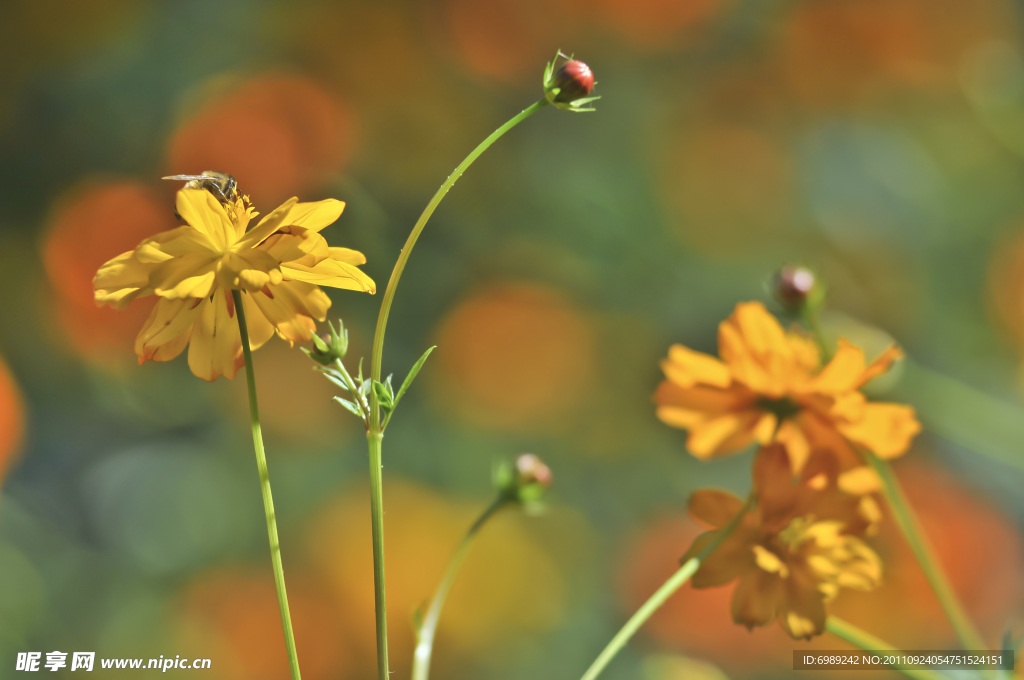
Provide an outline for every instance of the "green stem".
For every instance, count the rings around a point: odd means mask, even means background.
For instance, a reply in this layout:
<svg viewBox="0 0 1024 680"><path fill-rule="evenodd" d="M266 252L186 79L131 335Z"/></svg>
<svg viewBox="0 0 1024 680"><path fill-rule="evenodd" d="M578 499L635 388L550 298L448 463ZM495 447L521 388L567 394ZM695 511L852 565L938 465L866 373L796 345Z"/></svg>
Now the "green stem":
<svg viewBox="0 0 1024 680"><path fill-rule="evenodd" d="M683 585L687 582L698 569L703 561L725 540L739 524L743 517L753 506L755 498L752 492L744 505L728 524L718 531L711 542L696 555L685 562L633 615L600 654L580 680L594 680L648 619Z"/></svg>
<svg viewBox="0 0 1024 680"><path fill-rule="evenodd" d="M547 105L546 99L542 99L518 114L495 131L471 152L439 188L415 224L397 260L383 298L374 337L371 364L371 379L379 382L382 372L382 354L384 337L389 314L398 283L415 244L435 209L457 180L476 159L499 138L518 124ZM371 388L369 397L371 415L368 434L371 481L371 499L378 665L378 680L389 680L387 648L387 634L384 561L381 456L382 425L379 406Z"/></svg>
<svg viewBox="0 0 1024 680"><path fill-rule="evenodd" d="M378 680L389 680L387 638L385 570L383 528L382 469L382 433L371 430L367 435L368 442L371 489L371 520L373 556L376 633L378 668Z"/></svg>
<svg viewBox="0 0 1024 680"><path fill-rule="evenodd" d="M427 222L441 201L454 184L478 157L503 135L525 119L545 107L548 103L546 99L541 99L515 116L490 135L471 152L445 181L434 195L415 224L397 260L383 298L373 342L371 375L374 380L379 381L381 374L381 359L385 332L389 314L398 283L413 249ZM379 426L379 412L375 399L371 399L374 425Z"/></svg>
<svg viewBox="0 0 1024 680"><path fill-rule="evenodd" d="M428 680L434 637L444 603L475 536L489 518L499 511L509 500L503 493L486 509L468 530L452 558L442 579L432 599L426 615L417 632L417 643L414 654L412 680Z"/></svg>
<svg viewBox="0 0 1024 680"><path fill-rule="evenodd" d="M830 615L826 620L825 629L829 632L855 647L885 657L899 650L876 637L858 628L847 622ZM915 680L944 680L944 676L936 672L924 669L913 669L904 667L898 664L888 664L894 669Z"/></svg>
<svg viewBox="0 0 1024 680"><path fill-rule="evenodd" d="M821 364L824 365L828 363L832 357L832 350L827 342L817 314L805 309L801 313L800 317L810 332L818 347L821 355Z"/></svg>
<svg viewBox="0 0 1024 680"><path fill-rule="evenodd" d="M982 637L965 612L935 555L932 546L922 531L916 516L908 502L889 463L880 459L869 451L864 451L863 455L879 476L883 485L883 492L896 521L919 563L962 644L969 650L982 650L987 649Z"/></svg>
<svg viewBox="0 0 1024 680"><path fill-rule="evenodd" d="M255 379L248 332L244 312L243 303L240 291L233 290L232 294L240 332L246 373L253 440L261 489L265 511L273 571L292 679L300 680L301 676L294 638L285 584L276 519L259 417Z"/></svg>

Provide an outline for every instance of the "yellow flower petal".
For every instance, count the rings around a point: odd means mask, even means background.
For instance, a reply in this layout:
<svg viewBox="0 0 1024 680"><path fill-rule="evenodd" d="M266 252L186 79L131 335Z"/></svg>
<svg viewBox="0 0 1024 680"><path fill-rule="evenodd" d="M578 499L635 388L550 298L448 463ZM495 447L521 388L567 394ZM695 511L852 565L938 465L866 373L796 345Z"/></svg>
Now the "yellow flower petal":
<svg viewBox="0 0 1024 680"><path fill-rule="evenodd" d="M691 350L679 344L670 347L668 359L661 362L662 369L668 379L684 387L691 387L699 383L724 388L729 386L731 382L731 375L728 367L718 359L709 355Z"/></svg>
<svg viewBox="0 0 1024 680"><path fill-rule="evenodd" d="M324 320L330 304L329 298L317 286L297 281L286 281L278 285L269 285L259 292L252 294L253 300L270 323L276 327L280 335L290 342L307 342L315 329L312 319Z"/></svg>
<svg viewBox="0 0 1024 680"><path fill-rule="evenodd" d="M189 347L188 363L194 375L208 381L213 381L222 375L230 379L234 378L239 368L244 365L239 327L234 311L234 305L230 291L219 291L211 300L205 297L199 307L199 314L194 324Z"/></svg>
<svg viewBox="0 0 1024 680"><path fill-rule="evenodd" d="M293 197L264 217L257 225L257 226L245 234L238 242L238 247L251 248L255 247L267 238L285 224L283 221L297 201L297 198Z"/></svg>
<svg viewBox="0 0 1024 680"><path fill-rule="evenodd" d="M776 555L772 552L759 545L753 545L752 549L754 556L755 563L759 568L768 573L777 574L782 578L787 578L789 575L789 570L785 563Z"/></svg>
<svg viewBox="0 0 1024 680"><path fill-rule="evenodd" d="M345 207L345 202L332 199L326 199L318 202L298 203L290 210L283 224L290 226L299 226L314 232L318 232L336 221L342 213Z"/></svg>
<svg viewBox="0 0 1024 680"><path fill-rule="evenodd" d="M830 362L810 384L807 389L828 394L838 394L852 391L859 387L861 378L865 371L863 350L841 339L836 353Z"/></svg>
<svg viewBox="0 0 1024 680"><path fill-rule="evenodd" d="M109 305L119 310L125 309L131 301L138 297L152 294L152 290L149 286L149 276L154 265L141 263L134 256L134 251L130 251L110 260L100 268L93 280L95 301L100 305Z"/></svg>
<svg viewBox="0 0 1024 680"><path fill-rule="evenodd" d="M167 361L174 358L183 350L189 339L193 323L198 316L200 299L178 299L174 300L160 299L154 307L147 321L136 338L135 349L140 364L148 360Z"/></svg>
<svg viewBox="0 0 1024 680"><path fill-rule="evenodd" d="M295 263L282 264L281 269L285 277L292 280L303 281L308 283L364 292L375 293L376 289L375 284L372 279L355 266L331 259L325 259L314 266L309 267Z"/></svg>
<svg viewBox="0 0 1024 680"><path fill-rule="evenodd" d="M253 300L250 294L242 293L243 306L250 343L250 349L254 351L258 349L270 339L275 334L275 327L266 318Z"/></svg>
<svg viewBox="0 0 1024 680"><path fill-rule="evenodd" d="M186 223L207 237L213 245L216 250L224 251L235 242L234 226L223 205L208 191L199 189L183 189L178 192L176 204L177 210Z"/></svg>
<svg viewBox="0 0 1024 680"><path fill-rule="evenodd" d="M907 450L913 438L921 429L921 424L916 420L914 409L908 406L890 403L868 403L865 407L863 418L857 422L837 424L839 431L850 440L867 448L883 459L896 458Z"/></svg>
<svg viewBox="0 0 1024 680"><path fill-rule="evenodd" d="M216 275L217 258L204 253L193 253L169 260L155 267L150 276L150 283L157 295L169 299L177 299L186 297L201 298L211 294Z"/></svg>
<svg viewBox="0 0 1024 680"><path fill-rule="evenodd" d="M861 466L848 470L839 475L837 484L839 489L845 493L853 495L862 495L879 491L881 488L881 481L876 472L871 468L867 466Z"/></svg>

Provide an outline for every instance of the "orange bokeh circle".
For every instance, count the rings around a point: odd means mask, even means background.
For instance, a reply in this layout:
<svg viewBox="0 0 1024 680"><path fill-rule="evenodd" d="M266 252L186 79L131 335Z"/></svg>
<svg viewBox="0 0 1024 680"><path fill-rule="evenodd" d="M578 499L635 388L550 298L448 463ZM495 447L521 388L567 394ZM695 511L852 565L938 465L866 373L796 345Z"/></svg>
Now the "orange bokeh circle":
<svg viewBox="0 0 1024 680"><path fill-rule="evenodd" d="M186 589L183 595L178 621L179 643L188 657L211 658L218 677L227 680L274 680L288 676L289 669L278 602L271 570L246 567L221 567L199 575ZM339 619L339 615L323 595L324 585L304 578L299 574L289 574L288 597L294 633L299 651L303 676L315 680L345 676L351 657Z"/></svg>
<svg viewBox="0 0 1024 680"><path fill-rule="evenodd" d="M1 483L14 458L24 437L25 427L25 420L24 403L16 383L4 361L0 357L0 481Z"/></svg>
<svg viewBox="0 0 1024 680"><path fill-rule="evenodd" d="M339 99L315 81L305 77L282 74L268 74L250 80L209 101L181 125L170 140L167 157L167 174L195 174L205 170L228 172L238 180L240 190L251 196L257 207L266 212L288 197L313 189L341 170L350 153L353 136L351 115Z"/></svg>
<svg viewBox="0 0 1024 680"><path fill-rule="evenodd" d="M552 420L580 402L592 369L595 348L594 333L586 317L574 308L563 294L553 289L527 284L498 284L481 291L452 310L442 324L438 334L438 356L446 399L445 403L471 422L486 426L529 430L550 425Z"/></svg>
<svg viewBox="0 0 1024 680"><path fill-rule="evenodd" d="M92 282L97 271L104 263L122 253L133 249L144 239L176 225L172 204L145 184L129 181L91 181L74 190L57 204L51 216L42 246L44 266L54 293L54 306L66 343L89 357L131 356L133 340L147 318L152 301L144 299L135 302L126 310L119 312L108 307L98 307L95 302Z"/></svg>

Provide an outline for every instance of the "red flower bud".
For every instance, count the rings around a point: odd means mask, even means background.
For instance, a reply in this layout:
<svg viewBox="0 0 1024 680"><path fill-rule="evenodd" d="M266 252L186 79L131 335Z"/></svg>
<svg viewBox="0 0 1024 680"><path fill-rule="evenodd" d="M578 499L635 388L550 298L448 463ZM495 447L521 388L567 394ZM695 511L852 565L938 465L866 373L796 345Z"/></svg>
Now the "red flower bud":
<svg viewBox="0 0 1024 680"><path fill-rule="evenodd" d="M805 302L816 283L816 278L813 272L805 267L791 265L782 268L776 276L775 289L776 296L782 303L799 305Z"/></svg>
<svg viewBox="0 0 1024 680"><path fill-rule="evenodd" d="M549 488L553 480L553 476L549 467L542 462L540 458L533 454L522 454L515 460L515 468L517 481L520 486L524 486L532 484L537 484L545 488Z"/></svg>
<svg viewBox="0 0 1024 680"><path fill-rule="evenodd" d="M563 64L555 73L552 79L551 88L558 88L558 92L553 99L554 103L569 103L573 101L590 95L594 87L594 77L589 65L577 60L570 60Z"/></svg>

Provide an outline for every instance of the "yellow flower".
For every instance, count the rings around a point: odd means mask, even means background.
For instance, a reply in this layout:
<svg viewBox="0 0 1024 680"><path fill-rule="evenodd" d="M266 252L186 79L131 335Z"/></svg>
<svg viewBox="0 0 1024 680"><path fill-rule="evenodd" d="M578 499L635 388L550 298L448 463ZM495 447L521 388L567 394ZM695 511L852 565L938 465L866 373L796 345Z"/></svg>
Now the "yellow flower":
<svg viewBox="0 0 1024 680"><path fill-rule="evenodd" d="M797 483L793 484L788 457L780 444L763 447L754 463L754 482L757 504L745 514L738 526L702 564L693 577L694 588L717 587L738 579L731 603L733 621L749 628L776 620L793 638L806 638L823 633L826 616L826 604L843 588L866 591L879 586L881 579L881 561L861 537L872 530L880 515L870 497L849 496L838 489L835 459L830 456L814 456ZM708 489L695 492L690 499L689 509L694 518L720 529L742 508L742 500L726 492ZM697 537L683 561L701 551L715 536L714 530Z"/></svg>
<svg viewBox="0 0 1024 680"><path fill-rule="evenodd" d="M155 295L160 298L134 344L140 364L148 360L169 361L189 346L189 366L196 376L211 381L222 375L232 379L243 363L241 343L231 290L241 290L252 350L260 347L276 332L291 343L308 341L315 330L315 319L323 321L331 302L318 286L322 285L374 293L376 284L357 267L366 261L361 252L330 247L318 232L339 218L345 203L331 199L309 204L290 199L249 229L250 222L257 214L243 197L223 205L206 190L184 189L177 194L177 210L187 224L144 241L134 250L122 254L103 265L94 279L96 303L122 309L139 296Z"/></svg>
<svg viewBox="0 0 1024 680"><path fill-rule="evenodd" d="M755 442L763 444L774 441L785 445L794 472L799 472L814 449L826 449L836 454L845 470L861 465L851 443L867 448L882 458L894 458L905 452L920 426L911 407L892 403L869 403L859 390L865 383L886 371L903 353L893 345L867 367L862 350L842 340L833 359L823 368L816 346L805 336L785 332L775 318L758 302L739 303L730 317L719 326L719 359L675 344L661 365L666 377L654 395L658 417L667 424L688 430L687 448L695 456L702 459L740 450ZM858 473L849 477L852 486L869 480L870 476Z"/></svg>

